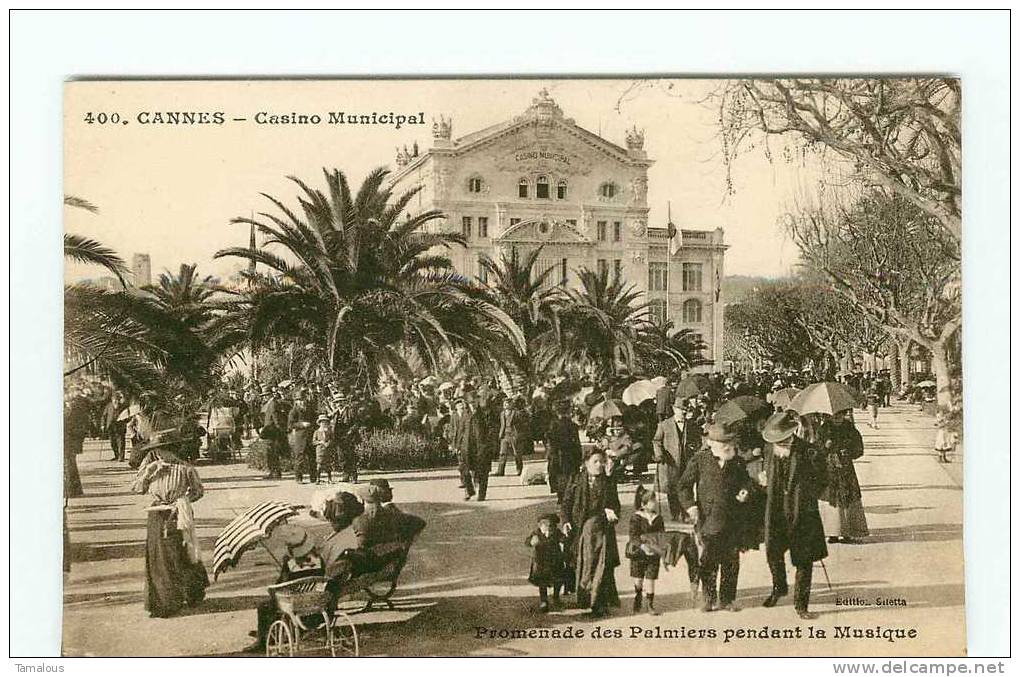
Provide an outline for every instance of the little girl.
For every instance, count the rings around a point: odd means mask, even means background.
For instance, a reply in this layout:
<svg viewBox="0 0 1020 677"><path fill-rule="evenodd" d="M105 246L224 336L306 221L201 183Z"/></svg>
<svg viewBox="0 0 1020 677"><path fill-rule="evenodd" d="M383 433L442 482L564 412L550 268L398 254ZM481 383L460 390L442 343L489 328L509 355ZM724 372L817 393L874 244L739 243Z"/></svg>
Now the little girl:
<svg viewBox="0 0 1020 677"><path fill-rule="evenodd" d="M661 558L658 553L643 537L650 534L665 533L663 518L658 513L658 505L656 493L639 485L635 495L635 512L631 517L629 525L629 540L625 550L630 561L630 572L634 582L635 596L632 609L636 613L642 609L642 593L647 601L648 611L651 615L660 615L654 606L655 582L658 576Z"/></svg>
<svg viewBox="0 0 1020 677"><path fill-rule="evenodd" d="M558 606L561 587L564 581L565 564L562 546L563 536L559 529L559 517L552 513L540 516L537 527L527 538L526 543L532 550L532 559L528 581L538 587L540 600L539 611L545 613L549 611L548 587L553 589L553 604Z"/></svg>
<svg viewBox="0 0 1020 677"><path fill-rule="evenodd" d="M331 461L332 439L331 420L329 416L323 414L318 416L317 420L318 426L313 435L312 441L315 451L316 463L320 476L319 483L321 483L321 474L325 472L327 482L331 484Z"/></svg>

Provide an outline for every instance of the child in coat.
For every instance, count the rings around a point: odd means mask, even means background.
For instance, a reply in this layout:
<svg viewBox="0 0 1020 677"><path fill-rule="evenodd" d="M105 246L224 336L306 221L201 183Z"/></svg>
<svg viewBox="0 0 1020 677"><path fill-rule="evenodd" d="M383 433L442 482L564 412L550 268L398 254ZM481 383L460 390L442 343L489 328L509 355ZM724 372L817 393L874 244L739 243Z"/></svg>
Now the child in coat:
<svg viewBox="0 0 1020 677"><path fill-rule="evenodd" d="M645 536L665 532L663 518L658 513L658 505L656 493L639 485L635 495L635 511L630 520L629 527L629 540L625 550L630 562L630 571L634 586L635 594L632 610L636 613L642 610L642 594L647 603L648 611L651 615L660 615L654 606L655 582L659 574L661 556L649 543Z"/></svg>
<svg viewBox="0 0 1020 677"><path fill-rule="evenodd" d="M563 550L563 536L559 528L559 517L554 514L544 514L539 519L536 529L528 536L526 543L532 550L531 566L528 580L539 589L540 606L539 611L544 613L549 611L548 588L552 588L554 605L559 605L560 591L564 581L565 565Z"/></svg>

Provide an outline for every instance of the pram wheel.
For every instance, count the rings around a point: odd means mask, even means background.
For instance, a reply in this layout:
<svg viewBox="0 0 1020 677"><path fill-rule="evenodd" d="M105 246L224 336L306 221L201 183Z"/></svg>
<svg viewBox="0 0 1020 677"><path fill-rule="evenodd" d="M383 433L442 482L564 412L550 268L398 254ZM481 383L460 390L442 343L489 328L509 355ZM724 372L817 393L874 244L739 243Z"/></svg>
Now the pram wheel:
<svg viewBox="0 0 1020 677"><path fill-rule="evenodd" d="M331 654L335 657L339 655L344 656L359 656L360 649L357 629L350 617L345 613L336 611L329 634L329 639Z"/></svg>
<svg viewBox="0 0 1020 677"><path fill-rule="evenodd" d="M266 657L293 657L295 652L295 646L293 632L287 619L280 619L273 622L268 631L266 641Z"/></svg>

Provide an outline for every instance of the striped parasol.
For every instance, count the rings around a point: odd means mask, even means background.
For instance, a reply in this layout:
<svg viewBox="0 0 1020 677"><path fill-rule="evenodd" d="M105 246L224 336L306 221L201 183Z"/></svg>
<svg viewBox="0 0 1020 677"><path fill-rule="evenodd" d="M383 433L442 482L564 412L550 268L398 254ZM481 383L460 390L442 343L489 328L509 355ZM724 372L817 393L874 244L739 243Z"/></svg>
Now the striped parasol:
<svg viewBox="0 0 1020 677"><path fill-rule="evenodd" d="M297 511L289 504L271 501L265 501L249 508L239 515L226 526L215 541L213 559L213 572L214 580L226 569L235 566L244 552L262 542L276 526L297 515Z"/></svg>

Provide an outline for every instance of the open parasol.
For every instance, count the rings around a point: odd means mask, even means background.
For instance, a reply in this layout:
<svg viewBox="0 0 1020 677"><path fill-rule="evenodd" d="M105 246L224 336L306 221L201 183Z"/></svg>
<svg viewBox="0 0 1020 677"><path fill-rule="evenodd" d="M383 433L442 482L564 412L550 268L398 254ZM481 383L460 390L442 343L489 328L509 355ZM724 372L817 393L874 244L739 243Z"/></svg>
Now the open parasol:
<svg viewBox="0 0 1020 677"><path fill-rule="evenodd" d="M768 405L765 401L750 395L741 395L728 400L721 405L714 415L714 421L726 425L745 419L753 418L758 414L767 411Z"/></svg>
<svg viewBox="0 0 1020 677"><path fill-rule="evenodd" d="M936 383L930 380L925 380L916 384L916 387L923 388L927 388L936 387Z"/></svg>
<svg viewBox="0 0 1020 677"><path fill-rule="evenodd" d="M798 388L787 387L770 394L768 398L773 405L777 407L789 408L793 399L801 392Z"/></svg>
<svg viewBox="0 0 1020 677"><path fill-rule="evenodd" d="M674 398L687 398L696 397L709 391L710 387L710 382L708 378L702 374L692 374L681 380L677 386L674 393Z"/></svg>
<svg viewBox="0 0 1020 677"><path fill-rule="evenodd" d="M792 401L789 408L802 415L814 413L832 414L854 408L857 403L857 398L851 390L842 384L830 381L812 384L804 388Z"/></svg>
<svg viewBox="0 0 1020 677"><path fill-rule="evenodd" d="M251 507L239 515L226 526L215 541L213 559L213 575L215 580L218 575L227 569L236 566L241 556L250 549L264 540L275 527L298 514L292 506L283 502L266 501Z"/></svg>
<svg viewBox="0 0 1020 677"><path fill-rule="evenodd" d="M589 420L600 419L607 420L616 417L623 416L628 406L622 400L614 399L606 399L593 406L589 413Z"/></svg>
<svg viewBox="0 0 1020 677"><path fill-rule="evenodd" d="M654 379L650 380L645 379L636 381L627 386L623 391L622 396L622 401L628 405L635 406L640 404L645 401L654 399L658 390L662 387L662 383L656 383Z"/></svg>

